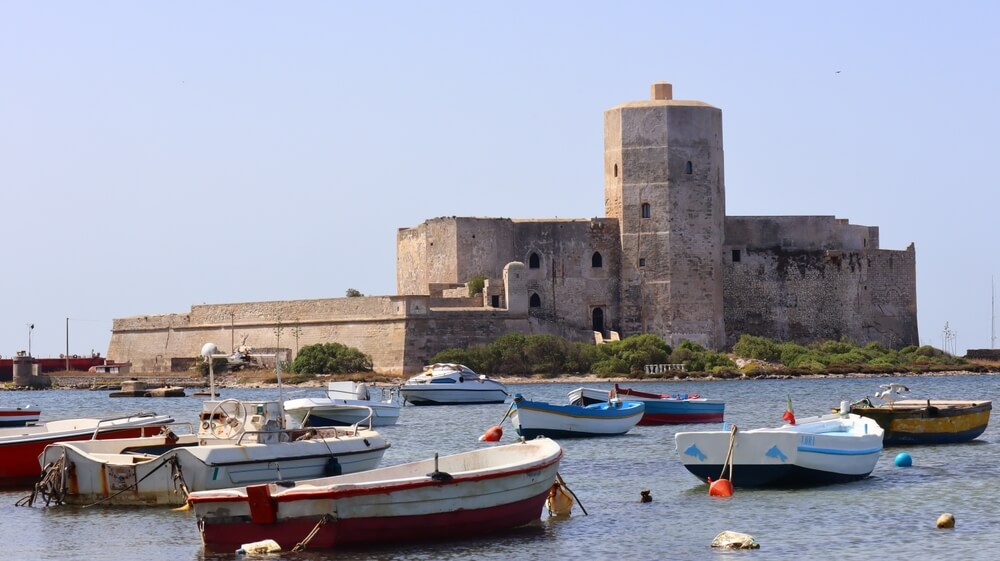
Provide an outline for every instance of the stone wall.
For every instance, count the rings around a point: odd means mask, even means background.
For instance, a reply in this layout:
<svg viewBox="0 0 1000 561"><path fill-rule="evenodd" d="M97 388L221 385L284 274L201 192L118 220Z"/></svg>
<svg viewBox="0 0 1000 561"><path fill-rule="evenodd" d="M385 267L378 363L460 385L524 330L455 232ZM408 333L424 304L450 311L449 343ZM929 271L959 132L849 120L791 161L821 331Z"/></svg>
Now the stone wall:
<svg viewBox="0 0 1000 561"><path fill-rule="evenodd" d="M851 251L869 249L879 249L879 234L878 227L851 225L847 219L839 219L832 216L728 216L725 220L725 244L731 249L750 247L754 248L777 247L810 250L822 250L831 249Z"/></svg>

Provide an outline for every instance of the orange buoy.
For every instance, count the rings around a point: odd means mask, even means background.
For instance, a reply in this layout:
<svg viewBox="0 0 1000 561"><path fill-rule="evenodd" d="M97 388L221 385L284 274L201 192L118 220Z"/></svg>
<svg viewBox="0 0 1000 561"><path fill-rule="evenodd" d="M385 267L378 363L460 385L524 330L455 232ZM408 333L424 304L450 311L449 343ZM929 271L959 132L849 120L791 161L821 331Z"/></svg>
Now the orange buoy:
<svg viewBox="0 0 1000 561"><path fill-rule="evenodd" d="M709 496L729 497L733 496L733 487L731 482L726 479L721 479L713 481L709 477Z"/></svg>
<svg viewBox="0 0 1000 561"><path fill-rule="evenodd" d="M493 442L497 442L502 438L503 432L501 426L497 425L498 426L493 426L486 430L486 432L480 437L479 441Z"/></svg>

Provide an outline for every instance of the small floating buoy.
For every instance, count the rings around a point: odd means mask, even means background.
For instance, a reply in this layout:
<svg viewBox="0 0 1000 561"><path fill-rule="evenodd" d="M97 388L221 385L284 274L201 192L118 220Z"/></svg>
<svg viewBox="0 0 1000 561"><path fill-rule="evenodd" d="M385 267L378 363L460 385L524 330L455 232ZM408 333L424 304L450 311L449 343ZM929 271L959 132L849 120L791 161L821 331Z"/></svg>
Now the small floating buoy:
<svg viewBox="0 0 1000 561"><path fill-rule="evenodd" d="M942 513L938 518L936 522L936 528L943 528L947 529L954 528L955 522L954 516L950 513Z"/></svg>
<svg viewBox="0 0 1000 561"><path fill-rule="evenodd" d="M912 458L909 454L905 452L900 452L895 458L894 462L897 467L908 467L912 466Z"/></svg>
<svg viewBox="0 0 1000 561"><path fill-rule="evenodd" d="M493 442L498 442L502 438L503 432L501 427L498 424L497 426L493 426L487 429L483 435L479 439L480 441Z"/></svg>
<svg viewBox="0 0 1000 561"><path fill-rule="evenodd" d="M709 486L709 496L729 497L733 496L734 490L731 482L727 479L719 479L714 481L708 478Z"/></svg>
<svg viewBox="0 0 1000 561"><path fill-rule="evenodd" d="M640 493L640 502L645 503L652 502L651 493L649 489L642 489Z"/></svg>
<svg viewBox="0 0 1000 561"><path fill-rule="evenodd" d="M275 541L271 539L265 539L265 540L243 544L235 553L239 555L249 555L275 553L281 551L280 545Z"/></svg>

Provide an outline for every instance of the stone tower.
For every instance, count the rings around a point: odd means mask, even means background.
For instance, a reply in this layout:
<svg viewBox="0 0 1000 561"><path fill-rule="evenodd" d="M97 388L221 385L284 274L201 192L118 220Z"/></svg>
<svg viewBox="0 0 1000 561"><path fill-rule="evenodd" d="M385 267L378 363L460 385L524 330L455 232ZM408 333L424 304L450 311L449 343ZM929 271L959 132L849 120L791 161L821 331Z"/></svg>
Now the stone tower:
<svg viewBox="0 0 1000 561"><path fill-rule="evenodd" d="M654 83L650 100L625 103L605 111L605 216L619 220L622 246L621 279L621 329L625 334L652 333L662 337L673 346L685 338L718 350L725 345L722 253L724 238L725 212L722 111L701 101L673 100L671 84Z"/></svg>

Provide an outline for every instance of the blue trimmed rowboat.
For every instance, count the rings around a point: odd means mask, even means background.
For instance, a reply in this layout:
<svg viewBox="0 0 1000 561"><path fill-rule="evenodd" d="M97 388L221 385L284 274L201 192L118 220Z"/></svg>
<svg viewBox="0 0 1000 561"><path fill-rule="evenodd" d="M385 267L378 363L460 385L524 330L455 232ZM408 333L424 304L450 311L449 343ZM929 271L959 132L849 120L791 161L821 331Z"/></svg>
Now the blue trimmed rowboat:
<svg viewBox="0 0 1000 561"><path fill-rule="evenodd" d="M625 434L635 426L642 417L645 408L642 401L622 401L615 399L586 406L549 404L544 402L526 400L521 394L515 394L511 408L510 417L518 435L528 439L543 436L554 438L605 436Z"/></svg>
<svg viewBox="0 0 1000 561"><path fill-rule="evenodd" d="M627 388L622 388L615 384L613 391L591 388L576 388L569 393L569 402L578 405L587 405L609 401L612 391L621 399L632 401L642 401L646 407L639 425L652 425L702 423L721 423L724 419L725 403L721 400L704 398L697 394L665 394L649 393Z"/></svg>
<svg viewBox="0 0 1000 561"><path fill-rule="evenodd" d="M873 419L853 414L832 414L801 419L798 423L774 428L743 430L733 427L729 430L680 432L675 435L676 449L684 466L702 481L721 477L730 449L732 454L731 484L740 487L797 487L821 485L859 480L868 477L874 469L883 448L883 431Z"/></svg>

